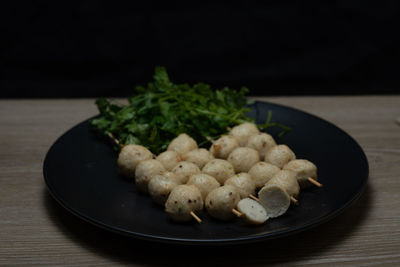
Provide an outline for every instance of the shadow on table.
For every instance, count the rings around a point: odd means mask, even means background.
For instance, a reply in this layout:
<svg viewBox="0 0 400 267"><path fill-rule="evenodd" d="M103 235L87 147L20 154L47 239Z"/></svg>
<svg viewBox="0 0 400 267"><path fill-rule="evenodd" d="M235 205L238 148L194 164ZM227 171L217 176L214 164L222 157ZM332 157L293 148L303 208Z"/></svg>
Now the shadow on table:
<svg viewBox="0 0 400 267"><path fill-rule="evenodd" d="M43 200L50 219L60 230L63 234L88 251L101 257L106 257L122 264L134 263L141 264L161 265L169 264L178 266L211 265L226 265L230 264L239 265L250 265L270 263L287 263L301 261L321 255L325 251L331 249L350 237L355 230L365 221L374 194L368 184L361 196L351 207L334 219L322 225L302 233L278 239L243 245L217 246L187 246L156 243L124 237L104 230L90 224L72 215L57 203L45 189L43 193Z"/></svg>

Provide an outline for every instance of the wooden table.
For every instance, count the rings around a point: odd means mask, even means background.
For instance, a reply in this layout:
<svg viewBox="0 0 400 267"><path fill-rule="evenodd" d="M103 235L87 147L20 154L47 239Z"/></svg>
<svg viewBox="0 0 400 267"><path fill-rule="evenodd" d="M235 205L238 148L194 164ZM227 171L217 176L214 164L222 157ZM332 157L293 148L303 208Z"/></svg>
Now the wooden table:
<svg viewBox="0 0 400 267"><path fill-rule="evenodd" d="M400 119L400 96L369 96L364 97L306 97L264 98L260 99L292 106L312 113L334 123L345 130L357 140L366 152L370 166L370 175L367 187L360 199L343 213L331 221L309 231L277 240L233 247L207 247L203 248L163 245L125 238L99 229L71 215L57 204L48 193L43 180L42 167L44 157L51 144L64 132L74 125L97 113L92 99L76 100L0 100L0 266L66 266L155 265L166 264L187 266L192 265L240 264L257 265L270 264L286 266L372 266L377 265L400 266L400 122L396 123L396 118Z"/></svg>

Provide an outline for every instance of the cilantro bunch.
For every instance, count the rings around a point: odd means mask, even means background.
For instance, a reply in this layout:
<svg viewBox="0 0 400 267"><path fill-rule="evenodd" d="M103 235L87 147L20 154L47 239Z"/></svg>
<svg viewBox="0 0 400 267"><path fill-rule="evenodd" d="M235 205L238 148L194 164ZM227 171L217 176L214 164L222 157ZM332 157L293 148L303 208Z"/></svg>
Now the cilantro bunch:
<svg viewBox="0 0 400 267"><path fill-rule="evenodd" d="M186 133L192 137L202 146L206 145L210 139L216 139L221 135L227 132L227 128L245 122L254 120L244 115L251 110L245 105L249 103L245 97L248 89L243 87L238 91L232 90L226 87L220 90L212 90L208 84L199 83L192 86L185 84L175 84L171 82L164 67L156 67L154 76L154 80L145 87L139 85L135 89L135 94L129 98L129 105L124 105L102 98L95 100L101 116L91 120L91 125L105 135L112 136L122 144L136 144L145 146L157 155L166 149L171 140L181 133ZM273 126L279 126L288 132L289 127L270 123L270 113L267 122L259 127L264 129Z"/></svg>

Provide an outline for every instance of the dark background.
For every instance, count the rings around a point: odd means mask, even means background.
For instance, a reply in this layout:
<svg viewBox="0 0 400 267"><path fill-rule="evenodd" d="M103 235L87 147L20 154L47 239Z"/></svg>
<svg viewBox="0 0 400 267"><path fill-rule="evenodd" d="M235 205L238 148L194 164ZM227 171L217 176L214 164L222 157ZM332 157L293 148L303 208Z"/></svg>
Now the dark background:
<svg viewBox="0 0 400 267"><path fill-rule="evenodd" d="M188 1L135 1L125 5L111 0L106 3L85 0L80 2L20 1L0 5L1 40L0 47L0 97L75 97L100 96L126 96L130 94L134 85L146 83L150 80L156 65L166 66L173 81L177 83L203 81L218 87L226 85L235 88L245 85L249 87L252 95L353 94L399 93L400 85L398 62L400 58L399 12L397 1L382 1L372 4L361 1L312 2L292 1L255 1L223 2L199 1L195 4L188 5Z"/></svg>

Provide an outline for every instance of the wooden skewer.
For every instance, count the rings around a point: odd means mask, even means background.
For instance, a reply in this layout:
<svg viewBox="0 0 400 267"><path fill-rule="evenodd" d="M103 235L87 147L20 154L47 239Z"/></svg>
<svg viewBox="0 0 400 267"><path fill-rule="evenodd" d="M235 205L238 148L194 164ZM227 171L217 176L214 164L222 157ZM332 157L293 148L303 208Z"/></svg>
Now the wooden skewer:
<svg viewBox="0 0 400 267"><path fill-rule="evenodd" d="M307 179L307 180L318 187L322 187L323 185L322 184L318 182L314 179L310 177L308 178Z"/></svg>
<svg viewBox="0 0 400 267"><path fill-rule="evenodd" d="M243 214L234 208L233 207L232 211L235 215L239 217L243 216Z"/></svg>
<svg viewBox="0 0 400 267"><path fill-rule="evenodd" d="M260 201L259 198L258 198L255 196L251 194L250 193L249 198L250 198L258 202Z"/></svg>
<svg viewBox="0 0 400 267"><path fill-rule="evenodd" d="M191 210L190 214L198 223L202 223L202 220L192 211Z"/></svg>
<svg viewBox="0 0 400 267"><path fill-rule="evenodd" d="M298 205L298 200L292 196L290 196L291 201L296 205Z"/></svg>
<svg viewBox="0 0 400 267"><path fill-rule="evenodd" d="M120 144L119 140L114 137L112 133L108 133L108 135L113 142L117 145L123 147L125 146L122 144Z"/></svg>

